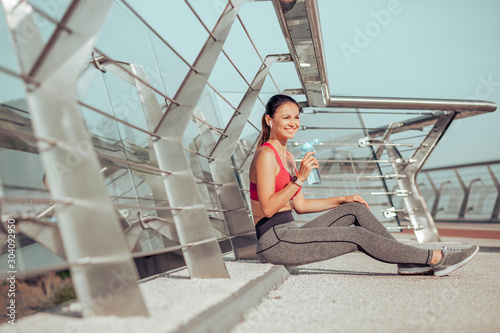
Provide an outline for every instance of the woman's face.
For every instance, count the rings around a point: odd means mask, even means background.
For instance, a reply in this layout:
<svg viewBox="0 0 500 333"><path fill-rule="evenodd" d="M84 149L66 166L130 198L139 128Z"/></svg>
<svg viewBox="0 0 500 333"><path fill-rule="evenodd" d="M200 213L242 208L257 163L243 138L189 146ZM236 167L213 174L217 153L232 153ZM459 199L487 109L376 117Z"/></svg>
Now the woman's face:
<svg viewBox="0 0 500 333"><path fill-rule="evenodd" d="M275 112L273 118L267 116L267 124L271 126L271 137L274 136L274 138L278 139L282 138L287 139L292 139L300 126L299 113L299 108L295 104L291 103L285 103L278 107Z"/></svg>

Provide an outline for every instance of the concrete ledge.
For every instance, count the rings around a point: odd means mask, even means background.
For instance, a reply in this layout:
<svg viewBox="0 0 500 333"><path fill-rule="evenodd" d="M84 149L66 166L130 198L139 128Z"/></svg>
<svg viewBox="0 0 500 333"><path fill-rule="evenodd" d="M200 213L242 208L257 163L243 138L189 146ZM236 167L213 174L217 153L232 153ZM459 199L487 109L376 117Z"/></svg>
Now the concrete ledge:
<svg viewBox="0 0 500 333"><path fill-rule="evenodd" d="M49 312L40 312L17 319L15 327L6 323L0 324L0 332L32 332L35 326L37 333L66 332L76 333L141 332L156 333L179 332L227 332L242 319L245 314L270 292L279 287L290 275L285 267L261 263L255 260L236 261L232 256L226 254L225 259L231 279L202 279L190 278L187 269L166 273L139 284L147 306L150 313L149 317L136 316L128 317L105 316L81 317L81 304L77 301L71 302Z"/></svg>
<svg viewBox="0 0 500 333"><path fill-rule="evenodd" d="M223 301L209 308L198 315L188 323L181 326L174 332L178 333L185 332L226 332L243 319L245 313L260 302L269 292L279 287L290 275L289 271L283 266L275 266L263 275L249 282L239 290Z"/></svg>

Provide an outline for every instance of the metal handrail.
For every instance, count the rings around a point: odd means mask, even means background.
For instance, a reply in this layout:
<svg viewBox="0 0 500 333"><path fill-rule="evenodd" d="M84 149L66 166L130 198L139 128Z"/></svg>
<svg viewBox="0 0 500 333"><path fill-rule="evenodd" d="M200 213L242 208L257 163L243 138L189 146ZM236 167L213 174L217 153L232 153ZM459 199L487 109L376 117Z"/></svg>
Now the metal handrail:
<svg viewBox="0 0 500 333"><path fill-rule="evenodd" d="M376 97L335 96L331 96L327 106L332 107L375 109L396 109L419 110L429 110L452 111L458 112L471 111L480 113L487 112L494 112L497 108L496 103L488 101L474 100L433 99L417 98Z"/></svg>

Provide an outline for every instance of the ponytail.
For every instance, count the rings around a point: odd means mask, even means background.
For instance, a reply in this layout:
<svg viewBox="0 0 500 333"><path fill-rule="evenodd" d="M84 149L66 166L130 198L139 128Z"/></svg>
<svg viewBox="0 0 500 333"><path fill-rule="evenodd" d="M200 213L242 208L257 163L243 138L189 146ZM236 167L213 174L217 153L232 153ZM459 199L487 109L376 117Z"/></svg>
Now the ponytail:
<svg viewBox="0 0 500 333"><path fill-rule="evenodd" d="M264 143L268 141L270 136L270 127L268 126L266 121L265 118L266 113L265 113L262 118L262 129L257 147L258 148Z"/></svg>

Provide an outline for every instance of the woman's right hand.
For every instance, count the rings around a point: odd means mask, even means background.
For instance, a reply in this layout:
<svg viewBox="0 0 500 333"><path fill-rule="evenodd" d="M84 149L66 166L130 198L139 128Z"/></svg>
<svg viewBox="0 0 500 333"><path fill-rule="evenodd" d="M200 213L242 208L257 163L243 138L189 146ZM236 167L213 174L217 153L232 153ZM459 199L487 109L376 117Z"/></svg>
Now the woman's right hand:
<svg viewBox="0 0 500 333"><path fill-rule="evenodd" d="M319 168L319 164L317 159L313 156L316 153L312 151L307 153L306 153L301 162L299 170L297 174L297 177L303 182L308 178L312 170L316 168L316 169Z"/></svg>

